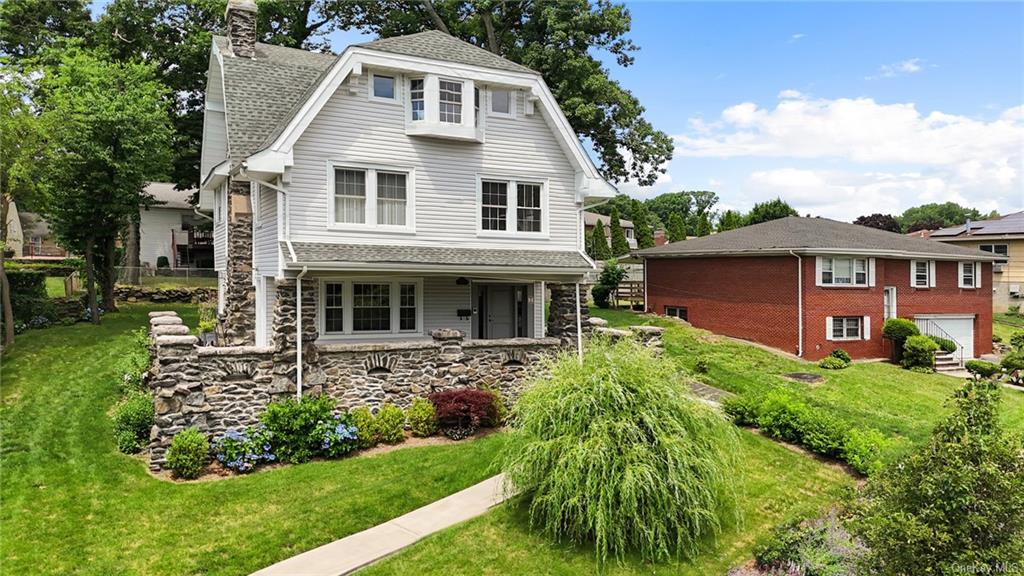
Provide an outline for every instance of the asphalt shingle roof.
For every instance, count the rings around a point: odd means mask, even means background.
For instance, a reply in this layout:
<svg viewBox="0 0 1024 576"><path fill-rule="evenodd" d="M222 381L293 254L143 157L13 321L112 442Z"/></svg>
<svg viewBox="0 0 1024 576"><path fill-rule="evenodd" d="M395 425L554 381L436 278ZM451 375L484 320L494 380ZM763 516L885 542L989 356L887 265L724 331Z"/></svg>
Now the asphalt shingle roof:
<svg viewBox="0 0 1024 576"><path fill-rule="evenodd" d="M190 197L195 194L196 190L194 189L179 190L175 189L175 184L162 182L152 182L145 187L144 191L152 196L155 202L154 207L181 209L192 209L192 205L189 202Z"/></svg>
<svg viewBox="0 0 1024 576"><path fill-rule="evenodd" d="M1024 234L1024 211L1005 215L998 219L977 221L970 224L971 231L969 236L983 236ZM966 237L966 224L963 225L936 230L931 233L931 237L943 238L960 237Z"/></svg>
<svg viewBox="0 0 1024 576"><path fill-rule="evenodd" d="M908 254L920 254L938 257L989 259L980 251L934 241L822 218L807 218L791 216L784 218L715 234L638 251L638 255L649 258L718 255L756 255L760 252L812 252L816 250L830 250L871 251L894 256L904 256Z"/></svg>
<svg viewBox="0 0 1024 576"><path fill-rule="evenodd" d="M409 246L388 245L380 246L366 245L292 242L293 247L299 264L316 263L377 263L480 266L532 267L546 269L570 268L574 269L591 268L590 264L579 252L567 251L486 249L447 247ZM282 243L282 249L287 255L288 247Z"/></svg>
<svg viewBox="0 0 1024 576"><path fill-rule="evenodd" d="M423 32L402 36L386 38L356 45L360 47L380 51L439 60L522 73L537 74L533 70L440 31L429 30Z"/></svg>

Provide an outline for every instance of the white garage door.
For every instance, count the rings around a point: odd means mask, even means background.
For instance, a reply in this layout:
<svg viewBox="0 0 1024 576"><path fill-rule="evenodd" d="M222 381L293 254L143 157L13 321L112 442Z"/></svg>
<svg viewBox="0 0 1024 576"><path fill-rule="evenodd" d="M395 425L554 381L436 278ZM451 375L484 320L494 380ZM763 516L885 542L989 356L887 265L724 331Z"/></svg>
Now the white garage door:
<svg viewBox="0 0 1024 576"><path fill-rule="evenodd" d="M963 352L963 358L966 360L974 357L974 352L973 348L974 340L974 318L971 316L926 316L921 318L926 318L947 333L961 345Z"/></svg>

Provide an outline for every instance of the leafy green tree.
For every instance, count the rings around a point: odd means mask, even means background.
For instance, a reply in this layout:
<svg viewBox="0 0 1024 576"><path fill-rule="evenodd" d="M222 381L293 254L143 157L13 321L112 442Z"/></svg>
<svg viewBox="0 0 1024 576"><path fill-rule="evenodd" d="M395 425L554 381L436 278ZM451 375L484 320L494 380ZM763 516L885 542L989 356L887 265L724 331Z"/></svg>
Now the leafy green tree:
<svg viewBox="0 0 1024 576"><path fill-rule="evenodd" d="M593 259L597 261L604 261L612 258L609 242L604 230L604 225L599 219L591 231L588 255Z"/></svg>
<svg viewBox="0 0 1024 576"><path fill-rule="evenodd" d="M928 444L869 480L868 488L860 503L854 527L869 548L863 573L890 575L905 574L951 574L962 572L964 566L994 567L1011 559L1024 559L1024 457L1024 437L1004 431L999 420L1000 385L990 380L969 381L956 391L951 399L954 411L936 427Z"/></svg>
<svg viewBox="0 0 1024 576"><path fill-rule="evenodd" d="M448 33L540 72L578 136L591 143L605 177L613 181L632 180L641 185L653 185L672 155L673 143L669 135L655 129L644 117L644 109L635 96L612 79L599 56L602 52L623 67L632 65L637 47L627 36L632 19L625 6L608 0L579 0L523 2L444 0L417 2L406 0L359 0L340 3L341 28L354 27L388 37L435 29Z"/></svg>
<svg viewBox="0 0 1024 576"><path fill-rule="evenodd" d="M875 213L874 214L858 217L853 223L859 225L897 233L903 232L900 223L894 215Z"/></svg>
<svg viewBox="0 0 1024 576"><path fill-rule="evenodd" d="M111 63L81 49L64 50L59 65L43 74L42 85L46 107L41 117L48 142L45 161L47 192L47 212L60 242L68 249L85 255L88 299L93 322L99 322L96 286L97 277L103 281L104 305L109 310L114 309L113 289L116 241L130 219L136 215L144 196L143 188L149 180L165 176L169 165L172 130L168 121L165 88L156 78L153 67L143 64Z"/></svg>
<svg viewBox="0 0 1024 576"><path fill-rule="evenodd" d="M787 203L779 198L756 204L747 215L745 225L752 225L792 216L799 216L798 212Z"/></svg>
<svg viewBox="0 0 1024 576"><path fill-rule="evenodd" d="M39 55L43 50L64 38L81 38L87 36L92 27L92 22L87 2L83 0L4 0L0 5L0 54L8 57L8 63L23 71L31 59Z"/></svg>
<svg viewBox="0 0 1024 576"><path fill-rule="evenodd" d="M596 206L588 211L608 216L610 215L613 209L617 209L620 214L632 214L633 207L637 201L625 194L617 193L614 197L603 203Z"/></svg>
<svg viewBox="0 0 1024 576"><path fill-rule="evenodd" d="M669 242L684 241L687 237L687 230L682 216L678 213L672 213L669 219L667 233Z"/></svg>
<svg viewBox="0 0 1024 576"><path fill-rule="evenodd" d="M732 210L726 210L720 215L717 226L717 231L722 232L742 227L744 224L744 218L738 211Z"/></svg>
<svg viewBox="0 0 1024 576"><path fill-rule="evenodd" d="M712 225L709 216L705 213L700 216L697 222L695 229L695 235L700 237L709 235L712 231Z"/></svg>
<svg viewBox="0 0 1024 576"><path fill-rule="evenodd" d="M634 199L633 204L632 219L634 226L634 234L638 248L643 249L655 246L653 228L650 222L651 215L645 204Z"/></svg>
<svg viewBox="0 0 1024 576"><path fill-rule="evenodd" d="M693 209L687 221L687 228L698 236L707 234L699 234L699 227L702 226L702 221L707 220L708 233L710 233L710 222L713 216L713 207L719 202L719 198L716 193L709 191L692 191L688 193L692 200Z"/></svg>
<svg viewBox="0 0 1024 576"><path fill-rule="evenodd" d="M617 209L613 209L610 219L611 253L613 257L618 257L629 253L630 247L621 224L620 215Z"/></svg>
<svg viewBox="0 0 1024 576"><path fill-rule="evenodd" d="M953 202L944 203L929 203L907 209L900 217L901 226L909 232L925 229L932 229L962 225L968 220L982 220L982 215L977 209L965 207Z"/></svg>
<svg viewBox="0 0 1024 576"><path fill-rule="evenodd" d="M659 195L646 201L646 204L649 210L658 217L658 219L668 227L672 226L670 221L672 213L678 213L685 223L689 218L693 204L693 198L688 192L673 192Z"/></svg>

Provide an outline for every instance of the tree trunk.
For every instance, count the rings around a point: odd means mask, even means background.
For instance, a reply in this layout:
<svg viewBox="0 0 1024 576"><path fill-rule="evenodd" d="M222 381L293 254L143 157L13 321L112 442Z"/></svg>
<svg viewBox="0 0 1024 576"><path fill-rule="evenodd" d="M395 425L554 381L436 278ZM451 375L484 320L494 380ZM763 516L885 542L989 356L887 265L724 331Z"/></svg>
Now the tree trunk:
<svg viewBox="0 0 1024 576"><path fill-rule="evenodd" d="M488 8L479 13L485 29L487 40L487 46L488 50L495 54L500 55L500 50L495 31L493 20L493 14Z"/></svg>
<svg viewBox="0 0 1024 576"><path fill-rule="evenodd" d="M11 197L4 193L0 198L0 287L2 302L2 317L3 327L2 344L5 349L14 342L14 330L13 309L11 301L10 286L5 267L6 253L6 243L8 235L7 219L10 208Z"/></svg>
<svg viewBox="0 0 1024 576"><path fill-rule="evenodd" d="M91 317L92 324L100 324L99 309L97 299L95 277L95 239L90 237L86 239L85 253L86 265L86 283L87 299Z"/></svg>
<svg viewBox="0 0 1024 576"><path fill-rule="evenodd" d="M139 224L135 219L131 219L129 223L125 245L125 251L127 260L126 265L128 266L127 275L127 283L133 285L138 285L140 281L140 271L141 263L139 229Z"/></svg>
<svg viewBox="0 0 1024 576"><path fill-rule="evenodd" d="M114 288L117 279L115 254L116 252L116 239L112 236L108 236L102 240L103 253L102 264L103 271L100 275L101 282L102 298L104 306L104 310L108 312L117 312Z"/></svg>
<svg viewBox="0 0 1024 576"><path fill-rule="evenodd" d="M424 8L436 29L450 35L450 32L448 28L437 12L431 0L421 0Z"/></svg>

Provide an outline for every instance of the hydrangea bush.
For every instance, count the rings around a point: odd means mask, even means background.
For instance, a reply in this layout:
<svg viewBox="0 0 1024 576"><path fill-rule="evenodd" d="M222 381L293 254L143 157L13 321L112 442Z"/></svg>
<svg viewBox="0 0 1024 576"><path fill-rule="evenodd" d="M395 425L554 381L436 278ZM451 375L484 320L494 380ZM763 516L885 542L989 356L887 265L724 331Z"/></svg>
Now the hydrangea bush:
<svg viewBox="0 0 1024 576"><path fill-rule="evenodd" d="M352 418L347 412L328 420L319 422L314 431L314 436L319 438L321 451L325 457L339 457L355 449L358 445L358 429L352 422Z"/></svg>
<svg viewBox="0 0 1024 576"><path fill-rule="evenodd" d="M244 431L228 430L225 435L214 444L214 450L216 459L227 468L238 473L245 473L251 471L260 464L276 462L277 458L272 449L272 434L263 424L250 427Z"/></svg>

